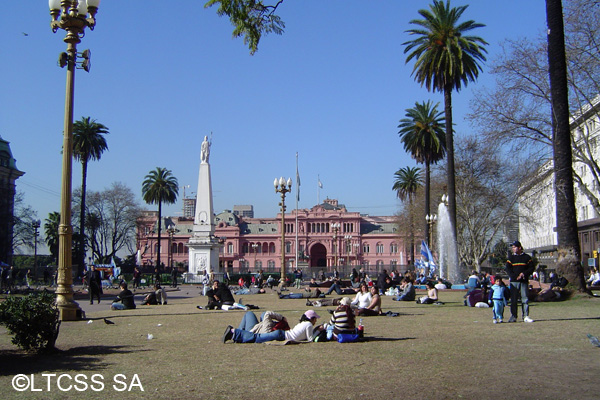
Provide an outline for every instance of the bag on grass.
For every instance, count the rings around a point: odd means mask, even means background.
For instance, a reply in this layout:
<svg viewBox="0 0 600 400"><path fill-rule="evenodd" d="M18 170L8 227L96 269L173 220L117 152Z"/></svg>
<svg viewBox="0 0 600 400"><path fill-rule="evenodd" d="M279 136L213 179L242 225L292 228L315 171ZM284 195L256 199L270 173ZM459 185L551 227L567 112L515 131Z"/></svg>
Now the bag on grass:
<svg viewBox="0 0 600 400"><path fill-rule="evenodd" d="M359 339L359 335L357 334L347 334L341 333L337 335L339 344L340 343L346 343L357 342Z"/></svg>

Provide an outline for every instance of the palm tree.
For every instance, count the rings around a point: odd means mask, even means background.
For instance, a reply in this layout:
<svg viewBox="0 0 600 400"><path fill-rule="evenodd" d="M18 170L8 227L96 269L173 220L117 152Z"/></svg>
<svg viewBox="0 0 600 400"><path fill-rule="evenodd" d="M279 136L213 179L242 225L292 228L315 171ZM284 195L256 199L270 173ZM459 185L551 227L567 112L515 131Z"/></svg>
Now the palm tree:
<svg viewBox="0 0 600 400"><path fill-rule="evenodd" d="M171 204L175 203L178 195L178 180L172 175L171 171L164 168L157 167L146 176L142 184L142 188L143 200L148 204L158 204L158 233L157 256L156 267L160 269L160 253L161 231L162 209L162 203Z"/></svg>
<svg viewBox="0 0 600 400"><path fill-rule="evenodd" d="M403 201L408 200L409 202L409 221L411 245L411 262L414 263L415 259L414 248L415 250L414 241L414 224L411 210L413 201L417 191L422 185L422 176L421 169L417 167L404 167L394 173L395 180L392 189L396 192L399 199Z"/></svg>
<svg viewBox="0 0 600 400"><path fill-rule="evenodd" d="M79 275L83 272L83 267L85 262L86 246L85 225L87 168L89 160L99 160L103 152L108 149L106 141L103 135L109 133L108 128L89 117L82 117L81 120L75 122L73 126L73 157L77 160L81 162L82 168L81 202L80 209L79 234L80 235L79 250L77 255Z"/></svg>
<svg viewBox="0 0 600 400"><path fill-rule="evenodd" d="M425 164L425 215L430 215L430 168L431 164L435 164L443 158L445 154L445 140L443 127L443 112L438 112L437 107L439 103L433 105L431 101L418 103L415 103L415 108L407 109L405 114L406 118L400 120L399 129L399 135L403 143L405 151L409 153L419 163ZM429 238L429 226L424 217L425 225L425 237Z"/></svg>
<svg viewBox="0 0 600 400"><path fill-rule="evenodd" d="M47 245L52 256L55 261L58 261L59 238L60 212L51 212L48 216L44 223L44 231Z"/></svg>
<svg viewBox="0 0 600 400"><path fill-rule="evenodd" d="M573 170L568 93L567 73L562 2L558 0L546 0L546 10L548 30L548 49L549 71L552 106L553 148L556 212L556 227L558 243L558 270L568 278L582 292L586 292L586 286L583 268L581 264L581 253L576 215L575 197L573 187Z"/></svg>
<svg viewBox="0 0 600 400"><path fill-rule="evenodd" d="M447 159L447 186L449 201L449 212L453 228L454 238L457 238L456 213L456 199L453 134L452 127L452 99L451 95L454 88L458 91L470 81L474 81L482 69L479 61L485 61L486 50L483 46L488 44L482 38L474 36L463 36L467 32L485 25L469 20L459 24L459 19L468 6L450 8L450 1L434 0L428 9L420 9L419 14L424 18L409 21L421 28L407 30L409 34L418 36L414 39L402 44L406 46L404 53L409 53L406 62L416 59L412 74L415 76L416 81L426 86L428 91L438 91L444 93L446 143Z"/></svg>

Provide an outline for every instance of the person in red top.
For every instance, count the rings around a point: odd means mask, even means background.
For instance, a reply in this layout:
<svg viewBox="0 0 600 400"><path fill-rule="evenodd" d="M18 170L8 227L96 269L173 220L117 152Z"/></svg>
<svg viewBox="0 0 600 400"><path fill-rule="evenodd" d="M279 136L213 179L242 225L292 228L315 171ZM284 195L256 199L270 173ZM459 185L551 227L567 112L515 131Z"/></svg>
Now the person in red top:
<svg viewBox="0 0 600 400"><path fill-rule="evenodd" d="M510 279L511 307L511 316L508 322L517 322L518 302L519 296L521 297L523 322L535 322L529 317L528 292L528 284L529 276L534 272L534 266L532 258L528 254L524 253L520 242L516 241L511 244L512 252L506 263L506 270Z"/></svg>

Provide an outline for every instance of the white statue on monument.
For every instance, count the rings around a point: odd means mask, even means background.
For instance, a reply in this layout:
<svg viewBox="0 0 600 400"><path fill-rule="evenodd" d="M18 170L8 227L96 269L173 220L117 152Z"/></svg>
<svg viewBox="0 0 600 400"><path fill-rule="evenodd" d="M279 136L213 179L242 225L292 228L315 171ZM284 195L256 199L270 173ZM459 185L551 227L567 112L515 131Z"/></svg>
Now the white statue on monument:
<svg viewBox="0 0 600 400"><path fill-rule="evenodd" d="M210 148L211 144L208 140L208 136L205 136L203 141L201 145L201 163L207 163L209 162Z"/></svg>

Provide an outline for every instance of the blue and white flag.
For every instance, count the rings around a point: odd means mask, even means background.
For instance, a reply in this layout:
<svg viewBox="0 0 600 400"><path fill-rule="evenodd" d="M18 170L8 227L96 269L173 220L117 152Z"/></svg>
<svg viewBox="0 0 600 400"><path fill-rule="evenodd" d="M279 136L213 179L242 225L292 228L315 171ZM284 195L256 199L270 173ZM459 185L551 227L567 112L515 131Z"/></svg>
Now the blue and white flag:
<svg viewBox="0 0 600 400"><path fill-rule="evenodd" d="M427 261L429 265L430 271L434 271L436 269L436 265L432 254L429 248L424 240L422 240L421 247L421 253L425 258Z"/></svg>

